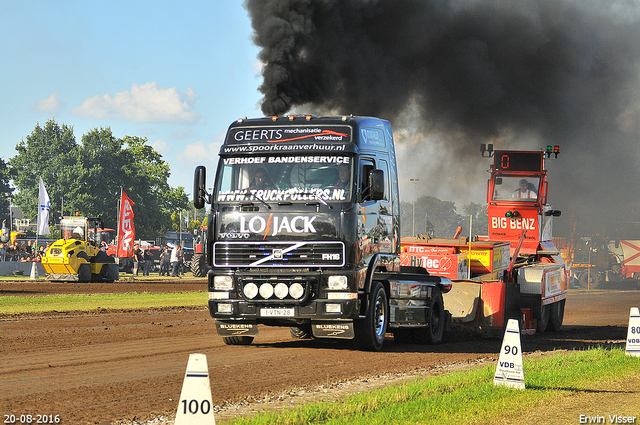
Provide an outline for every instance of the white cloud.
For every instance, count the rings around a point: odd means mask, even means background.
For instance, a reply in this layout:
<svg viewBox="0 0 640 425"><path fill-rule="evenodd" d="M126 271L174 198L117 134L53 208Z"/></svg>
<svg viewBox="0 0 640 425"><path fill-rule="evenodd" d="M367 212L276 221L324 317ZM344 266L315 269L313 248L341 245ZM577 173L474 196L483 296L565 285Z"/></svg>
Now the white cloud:
<svg viewBox="0 0 640 425"><path fill-rule="evenodd" d="M72 108L72 114L83 118L102 119L113 119L123 121L154 123L193 124L200 121L200 116L192 109L198 97L189 87L182 98L176 88L165 89L153 82L140 85L133 84L130 91L117 92L113 95L96 96L84 100L81 106Z"/></svg>
<svg viewBox="0 0 640 425"><path fill-rule="evenodd" d="M38 112L46 112L56 114L65 106L58 100L59 93L52 93L49 97L41 100L36 103L34 110Z"/></svg>
<svg viewBox="0 0 640 425"><path fill-rule="evenodd" d="M219 150L222 144L217 142L207 144L203 141L198 141L191 144L186 145L184 150L176 155L176 159L182 163L193 164L201 164L210 165L214 162L217 162Z"/></svg>
<svg viewBox="0 0 640 425"><path fill-rule="evenodd" d="M153 142L149 144L153 149L159 153L164 156L170 151L169 147L167 143L164 139L158 139Z"/></svg>
<svg viewBox="0 0 640 425"><path fill-rule="evenodd" d="M184 140L185 139L193 139L195 138L194 133L190 128L184 128L186 129L181 129L174 132L170 135L176 139Z"/></svg>

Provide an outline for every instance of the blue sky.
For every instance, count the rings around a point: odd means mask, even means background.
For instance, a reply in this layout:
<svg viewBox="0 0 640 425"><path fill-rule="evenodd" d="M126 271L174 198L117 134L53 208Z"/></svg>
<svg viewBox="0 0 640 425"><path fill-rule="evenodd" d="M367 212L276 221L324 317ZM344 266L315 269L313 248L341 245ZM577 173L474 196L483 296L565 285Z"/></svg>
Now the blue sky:
<svg viewBox="0 0 640 425"><path fill-rule="evenodd" d="M0 1L0 80L2 84L0 103L0 156L6 161L15 155L15 145L30 134L38 122L41 126L49 119L72 126L78 143L86 132L94 128L110 127L115 137L134 136L145 137L170 165L172 175L168 183L173 186L184 186L187 193L191 192L194 166L201 164L213 166L224 133L231 122L240 116L263 116L259 109L261 79L257 55L259 50L251 41L252 30L247 12L240 1L197 1L171 2L162 0L150 2L120 1Z"/></svg>

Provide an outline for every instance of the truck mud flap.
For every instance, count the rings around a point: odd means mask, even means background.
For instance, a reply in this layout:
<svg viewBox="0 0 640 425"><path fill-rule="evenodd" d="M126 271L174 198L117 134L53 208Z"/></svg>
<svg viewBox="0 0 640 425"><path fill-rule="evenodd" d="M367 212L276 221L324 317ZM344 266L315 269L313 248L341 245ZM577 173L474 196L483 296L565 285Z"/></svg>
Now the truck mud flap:
<svg viewBox="0 0 640 425"><path fill-rule="evenodd" d="M252 322L242 321L244 322L224 321L216 320L216 326L218 335L225 337L230 336L256 336L258 332L257 322Z"/></svg>
<svg viewBox="0 0 640 425"><path fill-rule="evenodd" d="M352 321L336 322L337 321L319 322L313 321L311 326L313 335L316 338L328 338L349 339L353 339L355 335Z"/></svg>
<svg viewBox="0 0 640 425"><path fill-rule="evenodd" d="M454 323L464 323L473 321L476 317L478 307L481 296L481 290L482 284L471 281L453 281L453 285L451 291L443 295L444 304L446 309L450 312Z"/></svg>

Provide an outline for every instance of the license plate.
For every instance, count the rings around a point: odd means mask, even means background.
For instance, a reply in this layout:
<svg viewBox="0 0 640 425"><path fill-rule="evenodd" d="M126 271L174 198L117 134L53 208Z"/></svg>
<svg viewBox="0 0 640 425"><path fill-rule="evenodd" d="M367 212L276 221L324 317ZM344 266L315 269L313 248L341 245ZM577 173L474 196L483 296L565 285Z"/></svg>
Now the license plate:
<svg viewBox="0 0 640 425"><path fill-rule="evenodd" d="M263 317L294 317L295 313L294 312L294 308L260 308L260 315Z"/></svg>

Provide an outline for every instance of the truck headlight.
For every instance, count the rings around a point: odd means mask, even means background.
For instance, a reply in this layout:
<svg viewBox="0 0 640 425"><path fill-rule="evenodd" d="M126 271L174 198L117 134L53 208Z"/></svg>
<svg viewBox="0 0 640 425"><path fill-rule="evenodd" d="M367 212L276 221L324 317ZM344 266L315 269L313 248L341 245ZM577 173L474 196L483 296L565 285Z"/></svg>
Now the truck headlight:
<svg viewBox="0 0 640 425"><path fill-rule="evenodd" d="M223 303L225 304L222 303L218 304L218 308L217 311L220 313L232 313L232 306L231 304Z"/></svg>
<svg viewBox="0 0 640 425"><path fill-rule="evenodd" d="M233 280L232 276L215 276L214 279L214 290L228 291L233 289Z"/></svg>
<svg viewBox="0 0 640 425"><path fill-rule="evenodd" d="M266 299L270 298L273 294L274 292L274 288L271 284L267 283L263 283L259 288L259 292L262 297L262 298Z"/></svg>
<svg viewBox="0 0 640 425"><path fill-rule="evenodd" d="M283 299L288 295L289 289L287 285L283 283L278 283L275 287L274 292L276 296L280 299Z"/></svg>
<svg viewBox="0 0 640 425"><path fill-rule="evenodd" d="M340 313L342 312L342 308L341 304L326 304L326 312L329 313Z"/></svg>
<svg viewBox="0 0 640 425"><path fill-rule="evenodd" d="M289 291L290 294L292 298L297 299L301 298L303 296L304 292L304 287L299 283L295 283L290 286Z"/></svg>
<svg viewBox="0 0 640 425"><path fill-rule="evenodd" d="M249 283L244 286L243 291L244 295L249 299L252 299L256 297L258 293L258 288L256 284L252 283Z"/></svg>
<svg viewBox="0 0 640 425"><path fill-rule="evenodd" d="M343 290L347 289L348 284L347 277L342 275L337 275L333 276L329 276L328 279L328 289L333 290Z"/></svg>

